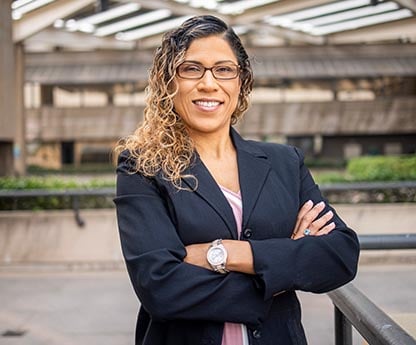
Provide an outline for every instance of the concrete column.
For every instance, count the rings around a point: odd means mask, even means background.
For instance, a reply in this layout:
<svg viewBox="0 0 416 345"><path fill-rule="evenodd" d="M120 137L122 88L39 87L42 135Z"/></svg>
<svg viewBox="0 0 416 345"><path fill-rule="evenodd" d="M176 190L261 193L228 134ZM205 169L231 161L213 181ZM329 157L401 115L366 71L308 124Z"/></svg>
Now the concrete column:
<svg viewBox="0 0 416 345"><path fill-rule="evenodd" d="M26 121L25 117L24 94L24 90L25 76L24 78L25 69L24 48L23 44L19 43L14 46L16 62L15 67L16 96L15 109L16 126L14 146L14 166L15 174L21 176L26 174Z"/></svg>
<svg viewBox="0 0 416 345"><path fill-rule="evenodd" d="M315 134L313 138L313 149L314 155L319 155L322 153L323 143L323 136L320 134Z"/></svg>
<svg viewBox="0 0 416 345"><path fill-rule="evenodd" d="M16 94L14 52L12 37L11 0L0 0L0 175L12 175L14 171L13 164L13 145L16 129L15 109L16 103Z"/></svg>

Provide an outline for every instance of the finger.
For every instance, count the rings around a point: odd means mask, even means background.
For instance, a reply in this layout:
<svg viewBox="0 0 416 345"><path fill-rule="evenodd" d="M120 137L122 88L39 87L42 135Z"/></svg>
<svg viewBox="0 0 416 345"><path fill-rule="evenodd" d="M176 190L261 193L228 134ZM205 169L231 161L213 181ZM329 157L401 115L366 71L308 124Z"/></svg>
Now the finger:
<svg viewBox="0 0 416 345"><path fill-rule="evenodd" d="M320 231L322 227L323 227L332 219L334 215L332 211L331 210L327 212L323 215L323 216L314 221L310 224L309 228L312 232L316 232Z"/></svg>
<svg viewBox="0 0 416 345"><path fill-rule="evenodd" d="M316 219L325 207L325 203L322 201L314 206L311 210L306 213L301 220L299 225L299 229L303 230L310 227L311 223L316 220ZM317 229L310 229L311 231L314 230L319 230Z"/></svg>
<svg viewBox="0 0 416 345"><path fill-rule="evenodd" d="M296 240L297 239L298 239L304 236L302 231L296 231L298 232L294 232L291 237L291 238Z"/></svg>
<svg viewBox="0 0 416 345"><path fill-rule="evenodd" d="M329 234L332 230L334 230L336 226L334 222L332 222L327 225L319 230L315 235L316 236L320 236Z"/></svg>
<svg viewBox="0 0 416 345"><path fill-rule="evenodd" d="M308 200L308 201L304 203L304 204L299 211L297 218L296 224L294 230L294 234L296 234L299 230L299 226L303 217L312 209L313 205L313 204L312 200Z"/></svg>

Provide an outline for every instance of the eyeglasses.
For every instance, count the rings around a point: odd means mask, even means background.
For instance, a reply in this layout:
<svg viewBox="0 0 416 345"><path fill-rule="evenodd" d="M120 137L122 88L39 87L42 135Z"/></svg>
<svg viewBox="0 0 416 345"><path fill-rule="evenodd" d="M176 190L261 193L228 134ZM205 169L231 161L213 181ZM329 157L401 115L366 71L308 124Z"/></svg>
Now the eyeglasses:
<svg viewBox="0 0 416 345"><path fill-rule="evenodd" d="M225 63L213 66L214 67L207 68L200 64L191 62L185 62L177 67L177 73L180 78L187 79L200 79L204 76L206 71L210 70L214 78L218 80L228 80L235 79L239 75L241 67L231 62L229 63Z"/></svg>

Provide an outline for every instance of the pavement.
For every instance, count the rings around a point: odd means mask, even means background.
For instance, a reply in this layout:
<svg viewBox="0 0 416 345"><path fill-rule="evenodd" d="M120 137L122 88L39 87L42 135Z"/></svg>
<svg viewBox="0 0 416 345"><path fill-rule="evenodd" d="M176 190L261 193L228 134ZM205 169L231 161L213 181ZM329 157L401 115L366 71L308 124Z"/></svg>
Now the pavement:
<svg viewBox="0 0 416 345"><path fill-rule="evenodd" d="M136 312L138 303L124 269L99 270L80 268L71 271L62 267L31 266L5 269L0 269L0 345L133 345ZM360 265L358 274L354 284L376 304L416 337L416 301L414 294L416 283L416 265L411 263L388 265L384 264ZM306 293L299 293L303 309L303 321L310 345L334 345L333 306L328 296ZM363 339L354 333L354 344L364 344Z"/></svg>

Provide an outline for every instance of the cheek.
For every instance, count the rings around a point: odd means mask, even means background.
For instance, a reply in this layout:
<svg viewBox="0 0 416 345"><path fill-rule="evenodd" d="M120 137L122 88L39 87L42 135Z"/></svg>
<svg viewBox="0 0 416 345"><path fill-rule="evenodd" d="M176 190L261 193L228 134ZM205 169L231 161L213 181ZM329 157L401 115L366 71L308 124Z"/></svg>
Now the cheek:
<svg viewBox="0 0 416 345"><path fill-rule="evenodd" d="M181 117L182 117L187 114L186 107L186 92L184 92L179 89L176 95L173 100L173 104L175 112Z"/></svg>

